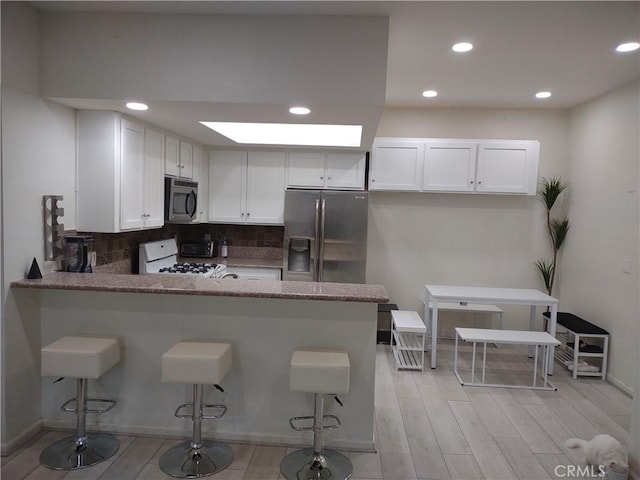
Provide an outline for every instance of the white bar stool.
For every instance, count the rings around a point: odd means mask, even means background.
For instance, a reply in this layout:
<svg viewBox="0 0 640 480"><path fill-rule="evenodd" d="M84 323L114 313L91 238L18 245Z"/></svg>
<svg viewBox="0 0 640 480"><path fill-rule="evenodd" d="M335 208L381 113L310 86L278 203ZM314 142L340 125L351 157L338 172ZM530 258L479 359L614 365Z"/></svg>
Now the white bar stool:
<svg viewBox="0 0 640 480"><path fill-rule="evenodd" d="M178 342L162 355L162 381L166 383L193 383L193 403L179 405L174 414L179 418L190 418L193 423L192 439L174 446L163 454L159 461L160 468L168 475L180 478L198 478L216 473L226 468L233 461L233 452L227 444L215 441L202 440L201 423L203 419L220 419L226 412L227 408L223 405L203 405L203 392L204 384L212 384L221 391L223 391L219 384L230 368L232 361L231 344L196 340ZM203 408L213 408L218 410L218 414L208 415L203 413ZM179 411L188 406L191 410L190 414L183 414Z"/></svg>
<svg viewBox="0 0 640 480"><path fill-rule="evenodd" d="M87 398L87 380L98 378L120 361L120 347L117 339L112 337L66 336L41 349L41 376L47 376L76 378L76 397L69 400L62 405L61 410L76 413L76 434L57 441L47 447L41 452L40 463L45 467L58 470L71 470L85 468L104 461L116 453L119 447L119 442L116 437L110 434L94 433L86 434L86 413L102 413L112 409L116 402L112 400ZM108 405L101 409L87 409L88 401L102 403ZM70 402L75 402L75 408L66 407Z"/></svg>
<svg viewBox="0 0 640 480"><path fill-rule="evenodd" d="M298 450L284 457L280 464L281 472L286 479L304 480L319 479L339 479L344 480L350 478L353 470L350 460L345 456L335 451L322 449L322 429L340 428L341 424L336 415L324 415L324 394L335 395L349 392L350 366L348 354L343 351L307 349L295 351L292 356L290 370L290 391L314 393L314 416L292 417L289 421L292 429L299 431L304 430L312 430L314 435L312 448ZM296 421L313 419L313 425L305 427L295 426ZM324 418L334 420L332 424L324 425ZM336 396L336 402L341 403Z"/></svg>

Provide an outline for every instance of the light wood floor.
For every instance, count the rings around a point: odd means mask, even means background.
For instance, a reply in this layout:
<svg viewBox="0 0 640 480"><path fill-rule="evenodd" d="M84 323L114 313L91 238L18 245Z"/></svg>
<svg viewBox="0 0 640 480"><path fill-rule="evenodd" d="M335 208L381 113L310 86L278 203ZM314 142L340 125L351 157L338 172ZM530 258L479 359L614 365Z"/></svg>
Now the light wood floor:
<svg viewBox="0 0 640 480"><path fill-rule="evenodd" d="M393 357L386 346L378 346L376 373L376 404L377 453L346 452L354 466L353 480L377 479L394 480L434 479L531 479L566 478L564 466L578 464L576 453L562 446L563 441L570 437L591 438L598 433L609 433L626 445L628 441L632 399L602 380L583 378L574 381L559 363L552 380L558 388L557 392L461 386L453 373L453 345L444 341L438 355L438 369L423 372L396 371ZM94 467L73 472L54 471L38 466L39 453L46 445L68 433L48 431L41 434L27 447L2 460L1 480L27 479L104 480L150 479L154 480L169 479L158 468L159 455L178 441L163 438L120 436L121 447L115 457ZM210 478L218 480L279 480L279 461L289 450L284 447L231 444L236 457L229 468ZM532 364L522 347L495 349L489 349L487 382L526 382L530 380ZM460 369L468 368L470 353L460 363Z"/></svg>

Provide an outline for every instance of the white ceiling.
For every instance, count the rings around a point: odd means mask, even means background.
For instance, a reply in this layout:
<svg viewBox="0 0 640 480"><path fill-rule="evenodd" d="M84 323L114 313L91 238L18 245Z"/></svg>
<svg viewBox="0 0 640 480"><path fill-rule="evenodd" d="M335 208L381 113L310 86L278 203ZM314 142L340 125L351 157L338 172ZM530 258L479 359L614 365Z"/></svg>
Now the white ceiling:
<svg viewBox="0 0 640 480"><path fill-rule="evenodd" d="M615 54L614 46L626 41L640 41L640 1L617 2L605 1L483 2L450 2L300 1L249 1L200 2L161 1L149 2L31 2L39 9L62 11L86 11L221 14L336 15L389 16L389 37L387 66L386 107L421 107L556 108L571 108L640 77L640 52ZM470 53L458 54L451 51L451 45L459 41L470 41L476 46ZM552 91L551 99L538 100L533 95L540 90ZM422 97L421 91L434 88L440 95L430 99ZM178 133L202 140L202 135L189 135L188 121ZM158 125L165 127L166 111L157 116ZM183 104L184 118L188 118L189 106ZM144 118L154 121L151 109Z"/></svg>

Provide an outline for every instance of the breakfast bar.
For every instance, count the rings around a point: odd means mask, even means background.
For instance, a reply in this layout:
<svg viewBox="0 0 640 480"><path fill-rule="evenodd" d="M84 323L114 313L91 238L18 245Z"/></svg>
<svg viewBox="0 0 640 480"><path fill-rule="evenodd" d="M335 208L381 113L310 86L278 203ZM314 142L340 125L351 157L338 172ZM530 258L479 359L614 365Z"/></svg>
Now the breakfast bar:
<svg viewBox="0 0 640 480"><path fill-rule="evenodd" d="M291 429L288 420L292 415L305 415L313 410L313 396L289 392L289 365L292 353L299 348L339 349L348 352L351 367L350 392L342 397L343 408L334 402L327 402L326 413L339 415L343 428L327 432L326 443L334 448L367 451L374 450L374 398L377 304L387 302L389 296L382 285L373 285L222 279L167 275L74 274L62 272L45 275L42 279L13 281L11 290L19 309L31 312L40 325L41 345L46 345L65 335L88 334L118 336L122 345L122 360L88 388L93 396L116 399L117 406L101 416L87 417L88 428L97 431L189 437L189 425L172 415L176 406L187 401L192 392L186 384L161 384L161 356L170 346L184 339L210 339L231 344L233 353L232 366L221 385L224 393L212 387L206 390L205 403L227 405L228 413L221 419L203 424L203 436L219 440L305 446L309 436ZM73 429L73 417L59 411L59 406L74 395L73 382L41 378L42 399L28 399L41 404L43 427ZM34 351L34 366L41 362Z"/></svg>

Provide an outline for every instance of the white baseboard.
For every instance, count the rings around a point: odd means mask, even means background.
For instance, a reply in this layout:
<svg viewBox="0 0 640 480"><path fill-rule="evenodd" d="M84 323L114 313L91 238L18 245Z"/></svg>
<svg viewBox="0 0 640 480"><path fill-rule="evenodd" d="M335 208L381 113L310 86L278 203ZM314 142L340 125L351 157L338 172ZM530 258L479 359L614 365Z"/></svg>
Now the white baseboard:
<svg viewBox="0 0 640 480"><path fill-rule="evenodd" d="M43 428L43 422L39 420L21 432L14 438L6 442L0 443L0 456L7 456L13 453L17 449L27 442L30 439L39 433Z"/></svg>
<svg viewBox="0 0 640 480"><path fill-rule="evenodd" d="M135 425L119 425L87 422L87 431L127 435L148 436L174 438L189 438L191 434L190 424L181 429L170 428L165 426L161 427L154 427ZM203 429L203 436L220 441L236 443L244 443L274 446L301 447L309 447L310 445L301 443L300 437L285 435L253 434L248 433L238 434L233 432L216 429L213 436L209 435L207 431ZM326 444L327 448L371 453L376 451L373 437L370 442L360 442L337 440ZM57 421L45 421L42 426L46 429L75 431L75 424Z"/></svg>
<svg viewBox="0 0 640 480"><path fill-rule="evenodd" d="M616 378L608 374L607 377L607 382L611 384L618 389L630 397L633 397L634 393L634 389L628 385Z"/></svg>

